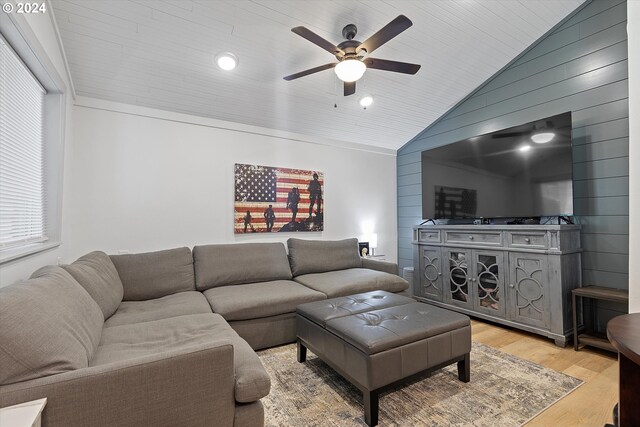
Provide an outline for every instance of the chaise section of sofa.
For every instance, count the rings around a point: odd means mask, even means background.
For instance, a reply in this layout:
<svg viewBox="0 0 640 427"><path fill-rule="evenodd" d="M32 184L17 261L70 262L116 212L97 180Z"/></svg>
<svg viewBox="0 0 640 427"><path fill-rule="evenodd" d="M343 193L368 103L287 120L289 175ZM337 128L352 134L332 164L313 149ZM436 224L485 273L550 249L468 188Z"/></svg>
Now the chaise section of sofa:
<svg viewBox="0 0 640 427"><path fill-rule="evenodd" d="M289 252L289 257L293 279L311 289L321 292L330 298L377 290L382 290L395 293L405 293L409 286L408 282L397 275L397 264L364 259L359 256L357 238L334 241L307 240L291 238L287 241Z"/></svg>
<svg viewBox="0 0 640 427"><path fill-rule="evenodd" d="M325 299L326 295L303 286L293 281L284 245L280 243L245 243L196 246L193 250L193 254L197 289L203 292L214 312L224 317L235 331L255 349L260 349L295 341L295 308L300 304Z"/></svg>
<svg viewBox="0 0 640 427"><path fill-rule="evenodd" d="M235 411L239 417L234 419L234 426L244 425L241 419L251 419L251 425L261 425L263 421L263 409L259 400L270 392L270 379L253 349L232 329L222 316L212 311L208 301L202 293L196 290L192 250L185 247L148 253L111 256L124 288L123 301L112 317L106 320L102 339L96 355L97 362L113 362L132 355L142 356L173 348L179 349L221 339L232 343L234 350L233 355L235 379L234 386Z"/></svg>

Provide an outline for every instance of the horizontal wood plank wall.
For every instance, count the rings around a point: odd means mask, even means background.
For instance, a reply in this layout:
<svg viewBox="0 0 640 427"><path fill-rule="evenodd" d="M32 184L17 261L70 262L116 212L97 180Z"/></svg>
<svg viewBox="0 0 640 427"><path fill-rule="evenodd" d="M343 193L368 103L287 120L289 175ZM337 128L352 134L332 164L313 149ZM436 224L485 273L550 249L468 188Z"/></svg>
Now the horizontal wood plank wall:
<svg viewBox="0 0 640 427"><path fill-rule="evenodd" d="M459 140L568 111L573 112L574 212L582 226L583 266L583 284L628 289L629 134L626 2L617 0L593 0L551 32L506 68L486 82L465 100L415 137L399 150L397 159L399 264L401 268L413 265L412 227L421 222L421 151L452 143Z"/></svg>

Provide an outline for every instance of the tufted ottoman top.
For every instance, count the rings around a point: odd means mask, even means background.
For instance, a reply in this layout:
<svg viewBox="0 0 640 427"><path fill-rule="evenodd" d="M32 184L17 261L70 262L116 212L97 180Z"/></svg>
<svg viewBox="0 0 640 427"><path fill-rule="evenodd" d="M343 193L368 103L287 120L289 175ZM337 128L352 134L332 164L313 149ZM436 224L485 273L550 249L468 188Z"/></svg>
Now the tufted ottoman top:
<svg viewBox="0 0 640 427"><path fill-rule="evenodd" d="M390 307L413 303L413 299L399 295L384 291L373 291L369 292L342 297L333 298L299 305L296 310L298 314L325 328L327 321L338 318Z"/></svg>
<svg viewBox="0 0 640 427"><path fill-rule="evenodd" d="M365 293L302 304L297 307L297 314L325 329L368 355L374 354L437 335L456 330L470 325L469 317L458 313L423 303L419 303L410 298L383 291L374 291Z"/></svg>
<svg viewBox="0 0 640 427"><path fill-rule="evenodd" d="M326 329L369 355L375 354L383 351L437 335L462 328L471 324L468 316L423 303L413 302L398 306L365 312L353 315L332 319L326 322Z"/></svg>

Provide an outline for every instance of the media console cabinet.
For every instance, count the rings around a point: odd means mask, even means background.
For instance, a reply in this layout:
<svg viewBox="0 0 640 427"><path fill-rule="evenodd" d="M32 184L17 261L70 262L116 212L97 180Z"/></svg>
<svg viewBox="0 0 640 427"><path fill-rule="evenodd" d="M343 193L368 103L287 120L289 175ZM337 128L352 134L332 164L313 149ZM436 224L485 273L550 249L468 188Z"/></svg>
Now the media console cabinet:
<svg viewBox="0 0 640 427"><path fill-rule="evenodd" d="M456 311L546 336L555 340L556 345L564 347L572 331L571 290L581 285L581 266L580 225L424 225L413 228L414 264L413 294L416 299Z"/></svg>

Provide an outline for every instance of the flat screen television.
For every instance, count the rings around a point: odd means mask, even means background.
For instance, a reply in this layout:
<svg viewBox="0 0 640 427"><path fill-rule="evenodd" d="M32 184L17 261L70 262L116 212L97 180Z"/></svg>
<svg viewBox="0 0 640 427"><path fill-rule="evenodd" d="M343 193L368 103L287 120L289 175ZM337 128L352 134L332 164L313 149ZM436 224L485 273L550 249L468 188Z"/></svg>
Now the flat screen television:
<svg viewBox="0 0 640 427"><path fill-rule="evenodd" d="M470 138L422 152L422 219L526 218L552 216L573 216L572 149L571 132L572 128L571 113L568 112L517 126Z"/></svg>

